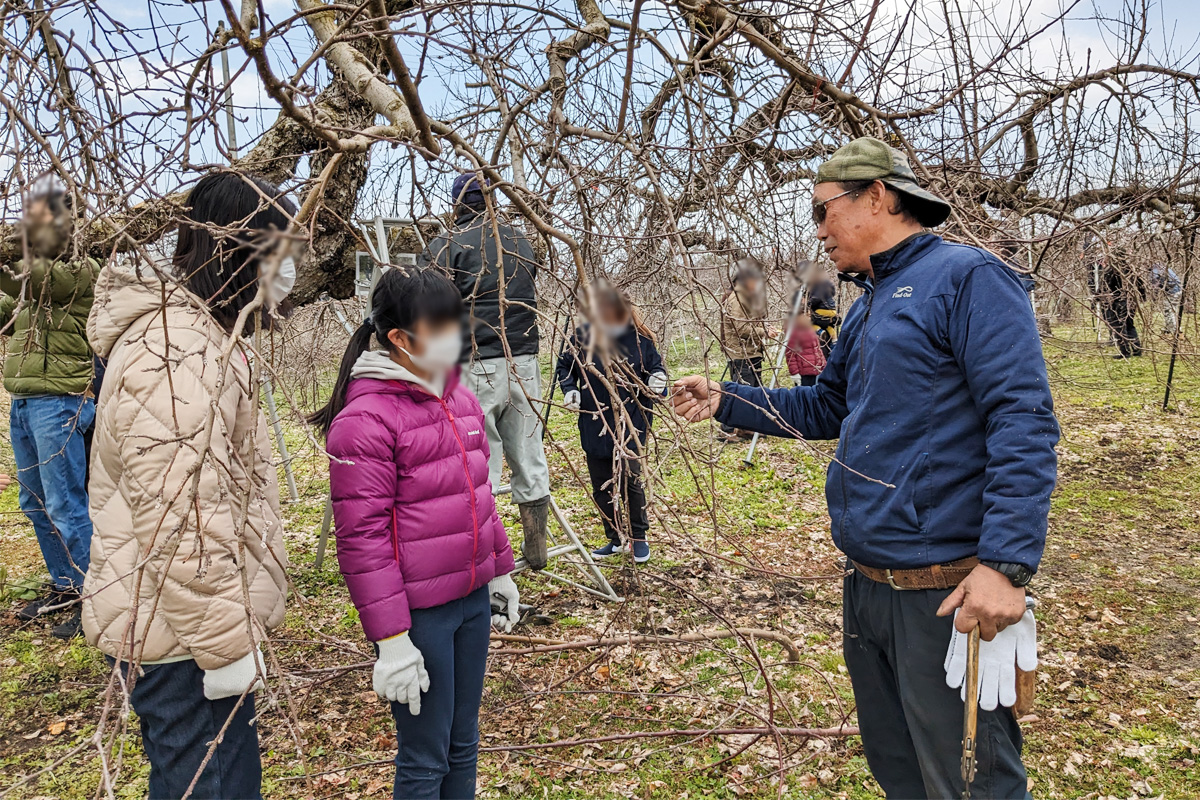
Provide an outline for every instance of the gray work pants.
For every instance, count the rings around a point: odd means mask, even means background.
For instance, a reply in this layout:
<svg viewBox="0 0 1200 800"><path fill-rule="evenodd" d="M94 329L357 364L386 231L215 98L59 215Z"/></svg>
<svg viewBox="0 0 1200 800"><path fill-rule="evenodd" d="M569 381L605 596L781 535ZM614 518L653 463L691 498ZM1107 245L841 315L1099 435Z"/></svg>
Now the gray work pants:
<svg viewBox="0 0 1200 800"><path fill-rule="evenodd" d="M865 754L873 775L891 800L958 798L962 795L961 762L964 705L959 690L946 686L944 661L953 626L952 616L937 618L935 611L951 590L898 591L855 572L844 578L843 599L844 658L852 683ZM977 773L972 786L972 797L1019 800L1028 797L1026 772L1021 759L1022 736L1009 708L1000 707L993 711L978 711Z"/></svg>
<svg viewBox="0 0 1200 800"><path fill-rule="evenodd" d="M550 493L548 468L542 438L542 423L540 413L531 403L541 399L541 379L537 355L514 356L510 364L505 358L477 360L471 362L465 376L466 384L478 398L484 412L486 432L490 449L489 472L493 490L500 485L502 463L506 459L510 469L513 501L519 504L536 501L548 497Z"/></svg>

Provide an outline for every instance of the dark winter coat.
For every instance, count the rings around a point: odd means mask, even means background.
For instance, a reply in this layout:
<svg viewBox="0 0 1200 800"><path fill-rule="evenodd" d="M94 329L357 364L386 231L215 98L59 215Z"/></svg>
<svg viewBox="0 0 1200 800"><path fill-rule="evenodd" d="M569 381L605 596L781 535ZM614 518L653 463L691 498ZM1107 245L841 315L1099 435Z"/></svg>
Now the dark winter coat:
<svg viewBox="0 0 1200 800"><path fill-rule="evenodd" d="M434 239L423 255L423 262L435 264L449 275L463 296L466 308L465 328L470 334L469 346L465 347L462 360L505 358L504 339L512 356L536 354L539 348L535 283L539 266L528 239L519 231L502 221L495 221L484 212L460 211L451 231ZM504 307L501 311L500 278L503 274Z"/></svg>
<svg viewBox="0 0 1200 800"><path fill-rule="evenodd" d="M933 234L919 234L872 258L874 280L852 279L866 291L848 312L837 348L815 386L768 390L726 383L716 419L731 426L776 435L840 440L827 474L826 492L835 544L853 560L878 568L916 568L969 557L1017 563L1036 569L1044 547L1050 498L1056 479L1055 445L1059 434L1034 314L1016 274L982 249L946 242Z"/></svg>
<svg viewBox="0 0 1200 800"><path fill-rule="evenodd" d="M661 357L653 341L631 326L627 332L613 343L616 353L611 376L605 373L599 353L593 347L590 358L588 352L592 328L585 325L575 332L558 359L556 378L564 393L578 390L581 395L578 423L582 448L587 455L602 457L612 456L614 448L613 433L617 432L625 443L632 443L632 435L636 435L637 445L628 449L635 450L645 446L653 417L652 406L654 397L642 388L654 373L666 373ZM619 393L619 401L629 415L615 413L610 393L600 375L615 385Z"/></svg>

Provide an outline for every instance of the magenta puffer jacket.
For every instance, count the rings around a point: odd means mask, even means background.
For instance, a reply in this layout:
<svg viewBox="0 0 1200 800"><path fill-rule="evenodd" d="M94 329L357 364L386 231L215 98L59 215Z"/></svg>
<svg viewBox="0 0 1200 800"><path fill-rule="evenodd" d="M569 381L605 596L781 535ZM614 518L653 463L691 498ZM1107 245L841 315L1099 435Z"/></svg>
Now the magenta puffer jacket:
<svg viewBox="0 0 1200 800"><path fill-rule="evenodd" d="M357 378L349 384L346 406L333 421L327 440L338 562L368 639L376 642L410 629L410 608L430 608L461 598L514 568L514 556L497 512L488 475L488 446L482 409L473 394L459 383L457 371L450 376L442 399L406 381Z"/></svg>

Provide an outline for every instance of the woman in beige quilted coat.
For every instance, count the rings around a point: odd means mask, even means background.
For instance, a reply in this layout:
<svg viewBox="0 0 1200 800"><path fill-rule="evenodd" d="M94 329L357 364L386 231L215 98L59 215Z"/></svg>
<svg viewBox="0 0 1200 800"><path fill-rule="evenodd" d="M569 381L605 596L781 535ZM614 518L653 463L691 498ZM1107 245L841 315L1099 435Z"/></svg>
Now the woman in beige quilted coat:
<svg viewBox="0 0 1200 800"><path fill-rule="evenodd" d="M227 171L206 176L192 190L170 268L110 264L101 272L87 332L94 350L109 363L98 401L90 483L90 509L95 528L83 603L83 624L88 640L120 665L141 723L145 751L151 764L150 798L181 798L195 777L191 796L199 798L258 798L261 775L253 696L265 674L259 645L267 631L283 622L286 595L285 558L276 479L266 427L242 337L232 334L240 311L257 295L262 281L268 304L280 303L295 280L290 257L275 269L268 267L295 208L273 185Z"/></svg>

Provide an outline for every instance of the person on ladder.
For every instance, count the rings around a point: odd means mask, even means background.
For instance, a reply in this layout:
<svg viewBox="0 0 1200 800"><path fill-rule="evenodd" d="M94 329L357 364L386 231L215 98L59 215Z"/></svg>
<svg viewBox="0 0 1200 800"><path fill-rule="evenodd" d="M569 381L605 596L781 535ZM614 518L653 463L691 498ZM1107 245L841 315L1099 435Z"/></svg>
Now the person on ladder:
<svg viewBox="0 0 1200 800"><path fill-rule="evenodd" d="M596 558L604 558L630 551L636 563L649 561L650 551L646 536L649 524L640 457L644 451L652 420L652 401L665 393L668 378L653 336L624 292L603 281L592 289L596 307L596 324L578 328L558 359L557 378L563 390L565 407L578 413L578 425L592 488L592 496L601 514L608 543L591 553ZM620 530L627 519L632 542L623 547ZM615 404L608 384L617 389L618 396Z"/></svg>
<svg viewBox="0 0 1200 800"><path fill-rule="evenodd" d="M541 401L536 285L539 263L526 236L488 208L483 185L472 172L457 176L452 187L455 219L450 231L432 240L423 256L423 263L436 265L450 277L463 297L469 343L463 349L464 382L479 400L484 412L490 452L489 470L492 487L499 486L503 459L508 461L512 499L518 505L524 536L522 551L528 565L536 571L545 568L548 559L547 530L550 497L549 474L542 438L542 418L534 406Z"/></svg>

